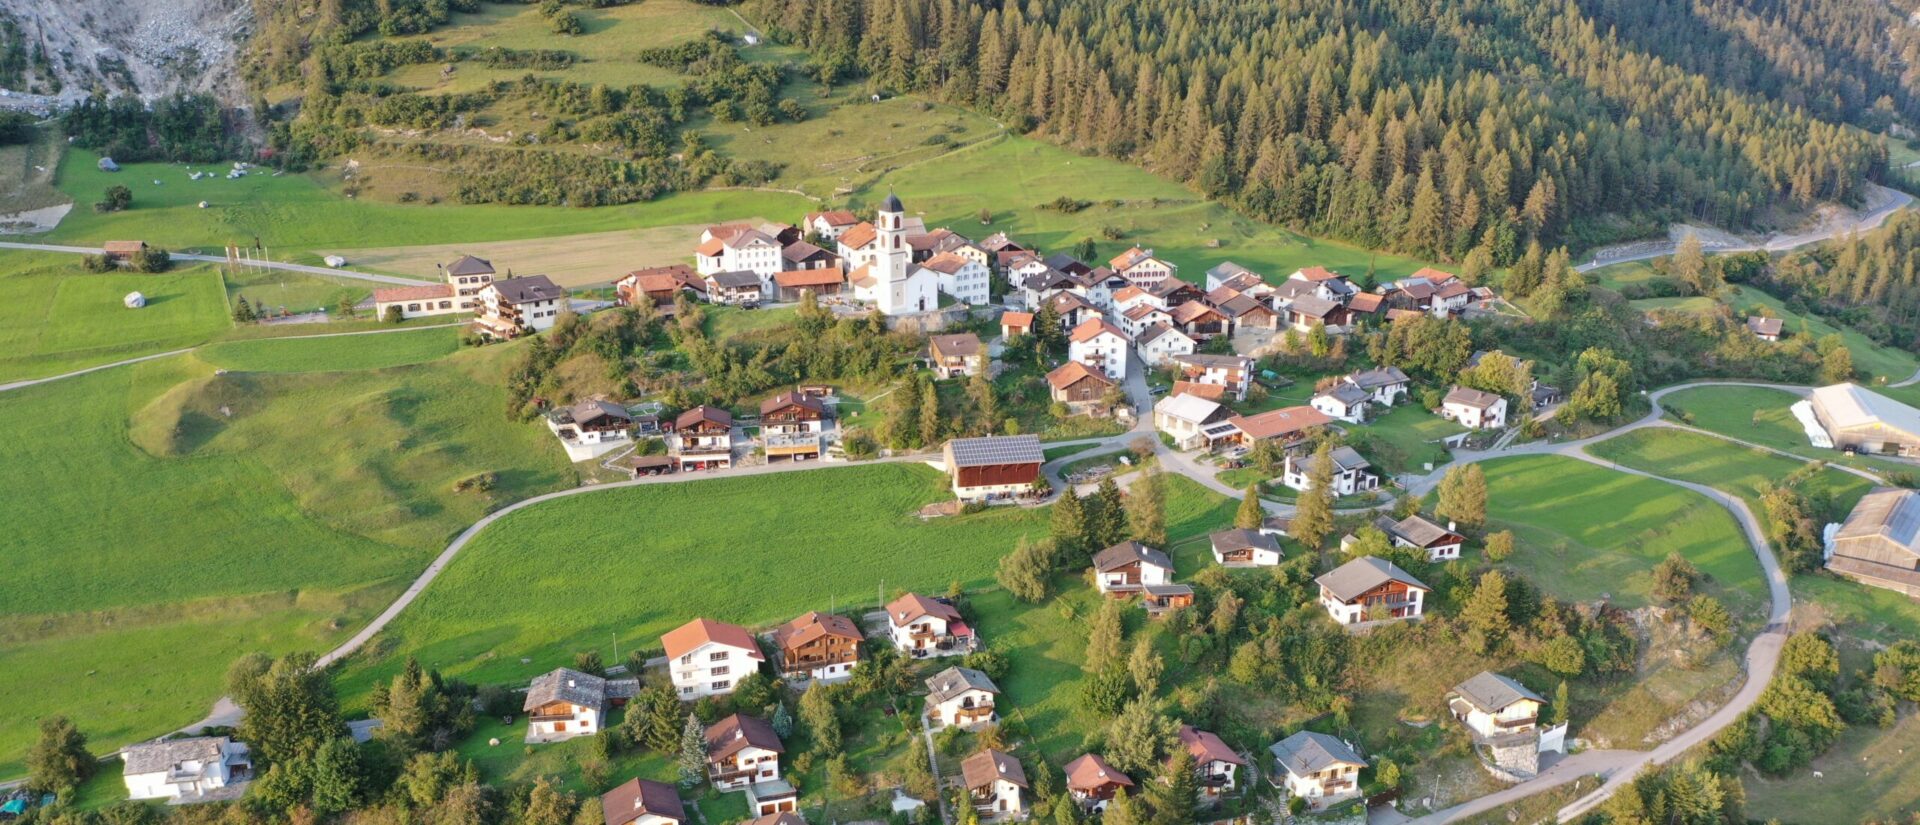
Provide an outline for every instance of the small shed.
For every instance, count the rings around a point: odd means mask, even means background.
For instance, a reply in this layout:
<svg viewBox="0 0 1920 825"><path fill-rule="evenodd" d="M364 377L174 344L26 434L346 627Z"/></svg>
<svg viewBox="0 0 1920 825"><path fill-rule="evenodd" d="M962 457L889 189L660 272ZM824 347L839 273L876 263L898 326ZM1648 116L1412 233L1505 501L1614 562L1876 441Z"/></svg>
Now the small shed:
<svg viewBox="0 0 1920 825"><path fill-rule="evenodd" d="M123 304L130 309L137 309L142 308L146 305L147 301L146 297L139 291L129 292L123 299Z"/></svg>
<svg viewBox="0 0 1920 825"><path fill-rule="evenodd" d="M97 163L97 168L102 171L111 172L116 172L121 169L116 162L110 157L101 157Z"/></svg>

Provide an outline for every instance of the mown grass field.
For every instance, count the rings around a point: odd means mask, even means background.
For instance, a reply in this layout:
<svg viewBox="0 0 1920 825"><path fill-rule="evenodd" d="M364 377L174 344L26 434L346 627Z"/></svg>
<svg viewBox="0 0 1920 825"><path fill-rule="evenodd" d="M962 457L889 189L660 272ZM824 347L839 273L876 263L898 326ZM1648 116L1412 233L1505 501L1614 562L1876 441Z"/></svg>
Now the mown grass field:
<svg viewBox="0 0 1920 825"><path fill-rule="evenodd" d="M1588 453L1621 465L1666 477L1707 485L1743 498L1758 517L1763 515L1758 499L1760 487L1777 481L1801 469L1807 463L1762 450L1743 447L1709 435L1673 429L1640 429L1586 447ZM1846 511L1875 485L1872 481L1838 470L1823 470L1802 486L1808 491L1821 491L1831 497L1840 511Z"/></svg>
<svg viewBox="0 0 1920 825"><path fill-rule="evenodd" d="M1524 456L1483 462L1489 489L1488 517L1494 528L1513 530L1519 548L1507 563L1549 594L1567 601L1588 601L1605 596L1614 604L1628 608L1651 604L1651 570L1670 553L1678 552L1712 578L1704 590L1721 598L1736 615L1754 619L1764 614L1767 592L1758 564L1731 515L1720 506L1693 492L1660 481L1627 475L1575 459L1553 456Z"/></svg>
<svg viewBox="0 0 1920 825"><path fill-rule="evenodd" d="M305 336L221 342L203 348L195 354L200 360L224 369L254 372L315 372L369 370L428 362L447 356L458 349L460 328L452 327L372 334Z"/></svg>
<svg viewBox="0 0 1920 825"><path fill-rule="evenodd" d="M1898 462L1866 456L1849 456L1837 450L1813 447L1790 407L1802 397L1789 391L1763 387L1705 386L1677 391L1662 398L1661 405L1668 413L1684 423L1728 437L1789 452L1805 458L1881 472L1913 469ZM1868 390L1892 396L1899 390Z"/></svg>
<svg viewBox="0 0 1920 825"><path fill-rule="evenodd" d="M1366 456L1388 473L1411 472L1425 472L1429 463L1437 467L1448 460L1449 451L1439 442L1448 437L1467 432L1467 428L1421 407L1418 403L1402 402L1383 415L1378 416L1356 430L1370 433L1395 446L1405 455L1404 466L1397 466L1379 456Z"/></svg>
<svg viewBox="0 0 1920 825"><path fill-rule="evenodd" d="M338 641L377 612L451 535L503 501L574 484L574 473L543 428L507 421L498 373L512 346L449 355L436 364L352 372L214 373L214 366L191 355L164 359L1 394L0 501L0 560L11 572L0 584L0 695L17 696L19 712L0 717L0 776L15 774L36 715L57 710L72 715L102 748L154 736L203 716L231 659L253 650L319 649ZM319 369L324 357L361 358L373 339L428 357L410 338L437 339L430 349L445 352L444 330L364 337L257 342L228 353L256 368ZM492 493L456 493L454 482L484 472L498 473ZM55 680L64 685L57 693L36 689Z"/></svg>
<svg viewBox="0 0 1920 825"><path fill-rule="evenodd" d="M14 379L41 377L132 357L196 345L228 329L231 325L219 275L210 265L191 266L158 276L127 273L94 274L83 271L76 256L0 251L0 321L0 383ZM148 305L141 309L126 309L122 298L136 290L147 296Z"/></svg>

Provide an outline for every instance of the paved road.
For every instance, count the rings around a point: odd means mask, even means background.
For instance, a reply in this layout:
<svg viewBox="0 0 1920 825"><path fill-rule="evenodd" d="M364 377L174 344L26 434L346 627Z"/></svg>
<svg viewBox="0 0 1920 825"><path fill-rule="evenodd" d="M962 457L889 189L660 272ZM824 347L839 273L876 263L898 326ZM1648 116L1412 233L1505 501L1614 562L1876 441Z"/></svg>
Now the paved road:
<svg viewBox="0 0 1920 825"><path fill-rule="evenodd" d="M391 285L416 286L431 282L419 279L383 275L285 262L265 261L249 261L248 266L367 281ZM0 249L80 254L98 254L103 251L99 248L77 246L8 242L0 242ZM176 260L203 262L224 263L228 260L223 256L175 253L171 257Z"/></svg>
<svg viewBox="0 0 1920 825"><path fill-rule="evenodd" d="M1845 224L1826 227L1817 231L1797 234L1777 234L1758 244L1744 244L1707 250L1711 254L1720 254L1762 250L1769 252L1781 252L1824 241L1844 234L1875 228L1884 222L1889 215L1913 203L1913 196L1875 184L1868 184L1882 197L1888 200L1879 207L1861 214L1854 220ZM1632 254L1600 260L1596 259L1575 267L1577 271L1587 272L1603 266L1670 256L1677 248L1677 243L1670 241Z"/></svg>

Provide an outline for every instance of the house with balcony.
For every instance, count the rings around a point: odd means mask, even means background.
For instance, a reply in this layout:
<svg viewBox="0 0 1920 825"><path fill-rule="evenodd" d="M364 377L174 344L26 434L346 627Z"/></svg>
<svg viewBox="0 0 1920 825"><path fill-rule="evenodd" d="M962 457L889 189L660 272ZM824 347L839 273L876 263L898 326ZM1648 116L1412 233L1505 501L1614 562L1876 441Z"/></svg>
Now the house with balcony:
<svg viewBox="0 0 1920 825"><path fill-rule="evenodd" d="M672 308L678 295L692 291L695 283L700 283L699 293L705 293L704 279L685 263L634 270L615 282L616 303L622 306L639 306L648 303L658 309Z"/></svg>
<svg viewBox="0 0 1920 825"><path fill-rule="evenodd" d="M926 722L929 730L937 730L949 727L971 728L997 721L996 700L1000 691L986 674L977 670L961 667L950 667L925 680L929 693L926 703Z"/></svg>
<svg viewBox="0 0 1920 825"><path fill-rule="evenodd" d="M1108 267L1114 274L1124 278L1132 285L1144 288L1173 279L1177 271L1177 266L1156 256L1153 250L1135 246L1109 260Z"/></svg>
<svg viewBox="0 0 1920 825"><path fill-rule="evenodd" d="M986 370L986 351L978 337L972 333L932 335L929 339L928 360L938 379L969 377Z"/></svg>
<svg viewBox="0 0 1920 825"><path fill-rule="evenodd" d="M395 307L404 319L456 313L472 313L480 290L493 281L494 270L490 262L468 255L463 255L454 261L439 267L444 283L376 289L373 293L376 317L384 319Z"/></svg>
<svg viewBox="0 0 1920 825"><path fill-rule="evenodd" d="M1352 373L1343 378L1342 384L1354 386L1367 393L1371 402L1391 407L1408 397L1410 393L1410 379L1403 371L1396 367L1387 366Z"/></svg>
<svg viewBox="0 0 1920 825"><path fill-rule="evenodd" d="M763 402L760 406L761 436L766 457L770 464L779 458L796 461L819 458L823 453L823 443L827 422L826 408L819 398L797 392L783 392Z"/></svg>
<svg viewBox="0 0 1920 825"><path fill-rule="evenodd" d="M985 749L963 760L961 767L962 781L977 815L984 821L1001 821L1025 817L1025 811L1022 794L1029 786L1022 766L1018 760L1007 754L994 749Z"/></svg>
<svg viewBox="0 0 1920 825"><path fill-rule="evenodd" d="M1228 568L1241 568L1279 565L1283 555L1278 541L1274 536L1259 530L1236 528L1212 533L1209 538L1212 553L1216 563Z"/></svg>
<svg viewBox="0 0 1920 825"><path fill-rule="evenodd" d="M1237 771L1247 765L1246 759L1232 749L1216 734L1183 724L1177 731L1178 747L1188 752L1194 760L1200 802L1211 801L1237 788Z"/></svg>
<svg viewBox="0 0 1920 825"><path fill-rule="evenodd" d="M1129 597L1138 594L1147 586L1171 584L1174 576L1173 565L1165 553L1136 541L1130 540L1109 547L1094 555L1092 562L1099 592L1115 598Z"/></svg>
<svg viewBox="0 0 1920 825"><path fill-rule="evenodd" d="M914 659L967 654L977 649L979 640L973 628L965 622L957 608L946 600L907 592L886 605L890 637L897 649Z"/></svg>
<svg viewBox="0 0 1920 825"><path fill-rule="evenodd" d="M700 244L696 247L695 268L700 275L709 276L724 272L754 272L757 279L771 279L774 274L786 268L782 256L783 245L780 240L767 232L744 224L725 224L709 227L703 231Z"/></svg>
<svg viewBox="0 0 1920 825"><path fill-rule="evenodd" d="M1506 426L1508 408L1506 398L1500 395L1466 387L1453 386L1444 397L1440 411L1441 416L1472 429L1500 429Z"/></svg>
<svg viewBox="0 0 1920 825"><path fill-rule="evenodd" d="M1324 413L1307 406L1292 406L1268 411L1248 416L1234 416L1229 420L1235 431L1235 440L1249 446L1261 441L1271 441L1285 448L1301 444L1314 428L1330 425L1333 420Z"/></svg>
<svg viewBox="0 0 1920 825"><path fill-rule="evenodd" d="M523 712L527 714L529 723L525 741L529 744L563 741L574 737L595 735L604 729L607 711L623 705L638 691L638 678L608 679L567 668L559 668L533 679L523 702Z"/></svg>
<svg viewBox="0 0 1920 825"><path fill-rule="evenodd" d="M543 274L495 281L481 288L473 300L474 330L482 336L498 340L508 340L524 334L552 329L562 311L571 309L568 293Z"/></svg>
<svg viewBox="0 0 1920 825"><path fill-rule="evenodd" d="M1341 382L1318 392L1310 399L1310 406L1334 419L1351 424L1362 424L1367 417L1373 397L1363 389L1353 384Z"/></svg>
<svg viewBox="0 0 1920 825"><path fill-rule="evenodd" d="M1538 728L1540 712L1546 701L1519 682L1503 675L1484 671L1454 687L1447 699L1449 710L1456 720L1462 723L1481 741L1519 734L1531 734Z"/></svg>
<svg viewBox="0 0 1920 825"><path fill-rule="evenodd" d="M1304 799L1310 808L1319 809L1359 796L1361 791L1358 781L1360 771L1367 766L1366 760L1344 741L1330 735L1303 730L1270 746L1276 770L1272 778L1273 784L1292 796Z"/></svg>
<svg viewBox="0 0 1920 825"><path fill-rule="evenodd" d="M1338 623L1349 626L1389 621L1416 619L1423 614L1424 597L1432 589L1390 561L1371 556L1364 556L1350 561L1315 579L1319 589L1319 602Z"/></svg>
<svg viewBox="0 0 1920 825"><path fill-rule="evenodd" d="M605 825L687 825L689 817L674 785L657 781L635 778L612 789L600 797Z"/></svg>
<svg viewBox="0 0 1920 825"><path fill-rule="evenodd" d="M549 428L562 443L571 461L582 461L596 457L631 442L635 419L625 406L602 399L590 399L549 411L545 418Z"/></svg>
<svg viewBox="0 0 1920 825"><path fill-rule="evenodd" d="M1352 447L1342 446L1330 451L1326 459L1332 463L1330 484L1335 496L1348 496L1371 491L1379 487L1379 476L1371 471L1371 464ZM1319 460L1318 453L1304 456L1287 455L1284 460L1282 480L1286 487L1300 492L1307 492L1313 490L1313 478Z"/></svg>
<svg viewBox="0 0 1920 825"><path fill-rule="evenodd" d="M1196 395L1178 394L1166 396L1154 405L1153 420L1156 429L1173 439L1175 447L1183 450L1209 448L1219 443L1236 439L1241 434L1229 420L1229 411L1219 404Z"/></svg>
<svg viewBox="0 0 1920 825"><path fill-rule="evenodd" d="M725 468L732 466L733 442L733 419L730 413L723 409L703 405L686 411L676 418L673 446L682 471Z"/></svg>
<svg viewBox="0 0 1920 825"><path fill-rule="evenodd" d="M683 700L690 701L703 697L731 693L740 679L757 670L765 658L754 635L740 626L699 618L664 634L661 639L671 680Z"/></svg>
<svg viewBox="0 0 1920 825"><path fill-rule="evenodd" d="M1248 356L1203 354L1195 353L1174 355L1171 360L1178 365L1182 379L1188 382L1220 386L1235 400L1244 401L1249 389L1254 369L1254 359Z"/></svg>
<svg viewBox="0 0 1920 825"><path fill-rule="evenodd" d="M758 717L735 713L706 728L704 734L707 764L707 778L715 789L723 791L739 790L754 784L774 781L780 779L780 761L784 753L784 747L778 735L768 722Z"/></svg>
<svg viewBox="0 0 1920 825"><path fill-rule="evenodd" d="M1104 375L1116 381L1125 381L1127 373L1129 338L1116 326L1101 319L1090 319L1073 328L1069 337L1069 359L1099 368Z"/></svg>
<svg viewBox="0 0 1920 825"><path fill-rule="evenodd" d="M1124 773L1114 768L1097 754L1088 753L1072 761L1065 767L1067 788L1070 795L1083 809L1092 812L1103 812L1116 793L1125 788L1131 796L1135 791L1135 782Z"/></svg>
<svg viewBox="0 0 1920 825"><path fill-rule="evenodd" d="M810 611L776 628L772 635L781 657L780 668L788 677L830 682L848 679L858 660L859 646L864 637L853 621L842 615Z"/></svg>
<svg viewBox="0 0 1920 825"><path fill-rule="evenodd" d="M1397 521L1383 515L1375 519L1374 526L1386 533L1395 546L1422 550L1430 562L1443 562L1459 558L1466 538L1456 531L1456 524L1450 520L1445 528L1416 513Z"/></svg>
<svg viewBox="0 0 1920 825"><path fill-rule="evenodd" d="M147 742L128 746L120 753L123 763L123 778L129 800L167 799L173 802L213 801L237 797L253 777L251 757L248 746L223 735Z"/></svg>

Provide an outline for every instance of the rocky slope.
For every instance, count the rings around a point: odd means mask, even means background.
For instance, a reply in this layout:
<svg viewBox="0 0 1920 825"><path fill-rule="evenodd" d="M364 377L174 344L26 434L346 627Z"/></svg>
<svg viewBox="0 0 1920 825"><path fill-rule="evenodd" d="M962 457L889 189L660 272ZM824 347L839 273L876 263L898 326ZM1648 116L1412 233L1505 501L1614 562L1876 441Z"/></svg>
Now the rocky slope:
<svg viewBox="0 0 1920 825"><path fill-rule="evenodd" d="M235 68L253 24L253 12L248 0L0 0L0 18L10 19L21 35L18 41L30 54L46 56L29 62L24 78L9 91L49 95L65 100L81 99L98 87L111 94L132 93L150 99L179 91L210 92L231 104L245 103L244 85Z"/></svg>

